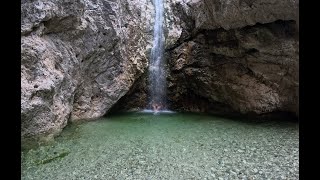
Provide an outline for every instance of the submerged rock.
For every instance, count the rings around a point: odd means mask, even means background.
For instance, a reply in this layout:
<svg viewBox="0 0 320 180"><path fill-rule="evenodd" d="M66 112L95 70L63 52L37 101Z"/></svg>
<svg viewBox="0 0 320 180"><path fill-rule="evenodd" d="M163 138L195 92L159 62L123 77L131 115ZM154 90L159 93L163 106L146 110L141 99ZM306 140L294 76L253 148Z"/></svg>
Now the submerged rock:
<svg viewBox="0 0 320 180"><path fill-rule="evenodd" d="M61 152L56 155L51 157L47 157L44 159L35 161L36 165L41 165L46 164L58 159L62 158L66 156L71 152L67 151L63 151L65 152Z"/></svg>

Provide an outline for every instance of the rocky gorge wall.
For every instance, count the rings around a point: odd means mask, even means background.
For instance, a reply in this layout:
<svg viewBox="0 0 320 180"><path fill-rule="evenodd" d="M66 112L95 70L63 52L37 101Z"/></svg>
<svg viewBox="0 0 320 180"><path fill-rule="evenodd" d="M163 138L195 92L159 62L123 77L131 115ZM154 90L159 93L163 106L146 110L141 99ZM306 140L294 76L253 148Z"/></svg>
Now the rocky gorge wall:
<svg viewBox="0 0 320 180"><path fill-rule="evenodd" d="M248 114L263 114L277 112L289 112L299 117L299 34L298 1L204 1L174 1L174 3L167 3L170 7L166 14L167 26L166 52L167 68L168 102L170 109L179 111L208 112L219 114L229 114L233 113ZM128 93L114 107L114 111L121 110L137 110L145 107L147 94L146 81L148 74L144 74L136 83Z"/></svg>
<svg viewBox="0 0 320 180"><path fill-rule="evenodd" d="M71 121L96 118L104 115L109 111L114 111L144 108L147 100L147 74L148 58L152 44L152 35L154 7L151 0L141 0L137 1L125 0L23 0L21 6L21 127L23 139L39 137L51 138L56 135ZM166 0L165 5L165 25L168 92L168 102L172 110L200 112L237 112L246 113L253 112L258 114L277 111L288 111L298 115L299 59L299 50L298 1L288 0L228 0Z"/></svg>
<svg viewBox="0 0 320 180"><path fill-rule="evenodd" d="M136 79L144 72L148 64L147 51L151 48L152 34L152 18L153 6L149 0L135 2L123 0L114 1L96 0L27 0L21 2L21 114L21 135L23 139L38 137L51 138L56 135L67 125L68 121L73 121L81 119L90 119L103 116L112 105L127 92Z"/></svg>

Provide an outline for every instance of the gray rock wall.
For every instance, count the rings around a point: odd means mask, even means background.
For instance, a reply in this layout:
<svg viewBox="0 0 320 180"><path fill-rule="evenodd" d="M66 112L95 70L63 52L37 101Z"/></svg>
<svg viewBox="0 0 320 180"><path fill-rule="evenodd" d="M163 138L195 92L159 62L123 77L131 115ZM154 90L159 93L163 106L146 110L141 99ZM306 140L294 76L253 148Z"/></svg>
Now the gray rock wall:
<svg viewBox="0 0 320 180"><path fill-rule="evenodd" d="M249 113L254 113L259 114L280 111L292 112L298 114L299 64L299 44L297 38L297 32L294 22L282 21L276 21L278 22L227 31L222 29L214 30L206 30L196 35L196 37L186 42L169 52L170 71L172 72L169 78L169 97L175 109L191 111L210 111L215 109L215 103L222 103L229 106L233 110L244 114ZM184 100L189 98L190 94L208 100L203 108L201 104L194 108L191 102L186 104Z"/></svg>
<svg viewBox="0 0 320 180"><path fill-rule="evenodd" d="M168 90L168 102L171 109L181 111L206 112L229 114L227 113L260 114L282 111L299 115L299 48L298 1L284 1L278 0L258 1L240 1L234 0L226 1L186 0L188 1L176 0L166 2L166 55L168 74L167 80ZM126 109L137 109L145 107L145 102L147 90L144 86L147 76L141 78L132 88L127 95L123 97L115 107L115 110Z"/></svg>
<svg viewBox="0 0 320 180"><path fill-rule="evenodd" d="M21 1L21 70L21 117L22 137L26 139L45 135L49 138L59 133L69 120L73 121L84 118L89 119L103 116L112 105L127 92L136 79L145 71L148 62L147 58L152 39L152 14L154 10L151 2L146 0L137 2L122 0L115 1L109 0L49 0L43 1L37 0Z"/></svg>
<svg viewBox="0 0 320 180"><path fill-rule="evenodd" d="M169 65L168 90L169 102L174 110L215 112L222 111L227 112L236 111L244 114L249 113L259 114L278 111L292 112L298 116L299 112L299 27L299 1L291 0L202 0L191 0L183 1L177 0L169 3L168 22L167 51L167 60Z"/></svg>
<svg viewBox="0 0 320 180"><path fill-rule="evenodd" d="M49 139L60 132L69 121L76 121L80 119L91 119L102 116L111 109L119 110L145 107L147 96L146 70L148 65L148 58L152 44L152 35L154 7L151 0L23 0L21 4L21 117L22 138L26 139L43 136ZM168 91L168 99L173 110L204 112L235 112L248 113L253 112L258 114L277 111L286 111L298 114L299 60L298 9L299 1L285 0L165 0L165 24Z"/></svg>

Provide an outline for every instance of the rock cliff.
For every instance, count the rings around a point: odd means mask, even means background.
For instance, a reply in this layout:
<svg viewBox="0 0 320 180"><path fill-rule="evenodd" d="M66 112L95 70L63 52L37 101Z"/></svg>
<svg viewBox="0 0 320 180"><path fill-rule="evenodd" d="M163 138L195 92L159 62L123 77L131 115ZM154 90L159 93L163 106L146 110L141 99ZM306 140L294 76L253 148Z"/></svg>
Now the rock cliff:
<svg viewBox="0 0 320 180"><path fill-rule="evenodd" d="M299 39L298 12L298 1L218 1L200 0L178 1L167 2L166 27L167 25L166 52L167 68L169 76L167 77L168 93L168 102L171 109L180 111L207 112L226 114L234 113L249 114L263 114L273 112L289 112L299 116ZM145 107L147 90L145 87L147 74L139 79L128 93L118 103L114 108L115 111L121 109L137 109Z"/></svg>
<svg viewBox="0 0 320 180"><path fill-rule="evenodd" d="M127 92L136 79L144 72L148 64L148 51L151 47L152 35L152 20L151 16L154 9L150 1L132 1L120 0L116 1L94 0L27 0L21 2L21 105L21 136L25 139L36 137L40 135L49 138L59 133L68 122L84 118L89 119L103 116L112 105Z"/></svg>
<svg viewBox="0 0 320 180"><path fill-rule="evenodd" d="M152 35L154 7L151 0L22 0L21 6L21 126L23 139L42 137L50 138L58 134L68 122L83 119L90 119L102 116L110 110L122 110L145 107L147 99L147 74L148 58L152 44ZM294 112L298 116L299 68L299 26L298 9L299 1L290 0L165 0L165 27L168 95L169 106L174 110L202 112L220 112L227 113L234 112L259 114L278 111Z"/></svg>

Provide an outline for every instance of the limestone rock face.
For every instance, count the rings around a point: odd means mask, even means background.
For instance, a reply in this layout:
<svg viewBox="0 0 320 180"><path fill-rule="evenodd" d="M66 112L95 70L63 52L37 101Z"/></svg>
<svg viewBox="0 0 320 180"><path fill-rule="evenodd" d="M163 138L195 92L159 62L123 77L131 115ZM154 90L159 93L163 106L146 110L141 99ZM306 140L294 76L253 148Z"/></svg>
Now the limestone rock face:
<svg viewBox="0 0 320 180"><path fill-rule="evenodd" d="M59 133L68 122L83 119L91 119L105 115L112 108L119 110L145 107L148 98L147 77L148 56L152 47L152 37L155 9L151 0L22 0L21 5L21 115L22 138L26 138L44 135L49 138ZM165 42L167 67L168 101L171 109L184 111L257 113L258 114L277 111L286 111L298 114L299 58L298 0L165 0Z"/></svg>
<svg viewBox="0 0 320 180"><path fill-rule="evenodd" d="M60 131L61 127L65 126L69 117L72 107L73 98L76 85L78 81L76 77L80 76L77 70L79 67L79 63L76 59L74 54L69 54L71 46L64 43L59 39L41 38L37 36L28 36L21 39L22 46L21 73L21 119L22 136L33 135L45 132L51 133L56 133Z"/></svg>
<svg viewBox="0 0 320 180"><path fill-rule="evenodd" d="M291 0L232 0L228 1L220 0L176 0L171 2L167 1L168 6L167 17L167 37L166 41L168 68L168 101L172 109L184 111L209 112L220 112L227 113L234 112L259 114L280 111L291 112L298 115L299 107L298 103L299 95L299 25L299 1Z"/></svg>
<svg viewBox="0 0 320 180"><path fill-rule="evenodd" d="M209 111L215 108L208 105L216 103L222 103L228 106L233 110L244 114L252 112L258 114L267 113L277 111L286 111L296 113L298 112L298 93L299 81L298 77L299 65L299 44L297 38L297 32L294 22L280 21L278 22L261 25L257 25L236 30L227 31L222 29L214 30L207 30L203 31L190 41L185 42L178 47L171 51L169 56L171 75L169 78L169 97L175 109L179 109L181 107L178 102L184 103L185 99L190 99L190 95L208 100L207 104L207 109L202 110L198 108L193 110L191 104L185 104L183 110L200 111ZM206 108L206 106L199 105L199 107Z"/></svg>
<svg viewBox="0 0 320 180"><path fill-rule="evenodd" d="M203 29L212 30L220 28L227 30L245 27L254 25L257 23L270 23L279 20L294 20L298 22L299 18L299 0L166 0L166 8L167 47L171 47L179 38L182 41L189 38L199 30Z"/></svg>
<svg viewBox="0 0 320 180"><path fill-rule="evenodd" d="M52 136L59 133L69 120L73 121L85 118L94 118L102 116L127 92L136 79L144 73L148 63L148 51L151 47L152 39L152 17L154 9L151 1L145 0L137 2L122 0L115 1L109 0L26 0L21 2L21 92L21 123L22 137L27 138L42 135Z"/></svg>
<svg viewBox="0 0 320 180"><path fill-rule="evenodd" d="M224 114L236 112L244 114L261 114L280 111L289 112L298 115L299 108L298 104L299 96L299 44L298 7L299 1L285 0L270 0L266 1L260 0L247 1L237 0L226 1L218 0L167 0L166 5L166 47L168 99L168 103L171 109L181 111L222 113ZM145 97L147 90L142 84L146 84L146 79L141 78L127 95L123 97L115 107L119 109L135 109L145 107L146 102L141 101L141 97ZM127 103L129 100L134 107Z"/></svg>

